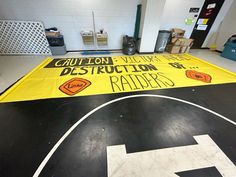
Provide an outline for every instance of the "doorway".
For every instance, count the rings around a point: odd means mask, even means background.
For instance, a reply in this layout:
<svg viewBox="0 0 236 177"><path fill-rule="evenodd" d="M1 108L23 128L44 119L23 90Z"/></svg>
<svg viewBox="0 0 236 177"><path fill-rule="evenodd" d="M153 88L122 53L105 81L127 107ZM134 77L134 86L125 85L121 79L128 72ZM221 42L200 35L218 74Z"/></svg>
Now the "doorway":
<svg viewBox="0 0 236 177"><path fill-rule="evenodd" d="M201 11L197 21L195 25L190 38L194 39L194 43L192 47L194 49L200 49L204 42L215 20L225 0L205 0L204 4Z"/></svg>

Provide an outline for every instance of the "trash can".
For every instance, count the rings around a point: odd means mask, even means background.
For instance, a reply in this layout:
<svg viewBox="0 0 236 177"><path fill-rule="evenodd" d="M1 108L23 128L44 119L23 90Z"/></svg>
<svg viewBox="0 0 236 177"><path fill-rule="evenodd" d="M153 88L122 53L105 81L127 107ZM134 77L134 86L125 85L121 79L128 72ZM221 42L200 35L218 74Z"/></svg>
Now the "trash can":
<svg viewBox="0 0 236 177"><path fill-rule="evenodd" d="M123 37L123 41L122 50L123 54L128 55L134 55L136 52L136 42L134 38L132 37L130 37L127 35Z"/></svg>
<svg viewBox="0 0 236 177"><path fill-rule="evenodd" d="M161 53L164 52L166 47L169 42L170 36L171 36L171 32L167 30L160 30L158 36L155 49L155 52Z"/></svg>

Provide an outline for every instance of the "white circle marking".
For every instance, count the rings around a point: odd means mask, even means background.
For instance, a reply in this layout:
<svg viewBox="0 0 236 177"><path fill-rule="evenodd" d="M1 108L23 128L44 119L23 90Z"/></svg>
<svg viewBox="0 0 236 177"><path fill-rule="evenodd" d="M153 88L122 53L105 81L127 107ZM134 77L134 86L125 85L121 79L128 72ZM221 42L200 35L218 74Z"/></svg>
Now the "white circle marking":
<svg viewBox="0 0 236 177"><path fill-rule="evenodd" d="M35 172L33 176L34 177L38 177L45 166L51 157L57 149L61 144L77 126L81 123L91 115L95 112L104 107L110 104L123 100L131 98L144 97L153 97L164 98L177 101L188 104L194 106L211 113L219 117L236 126L236 122L233 121L224 116L209 109L191 102L177 98L168 96L161 95L145 94L141 94L139 95L131 95L123 97L118 98L105 103L97 107L89 112L85 115L72 126L60 139L54 146L47 155L41 163Z"/></svg>

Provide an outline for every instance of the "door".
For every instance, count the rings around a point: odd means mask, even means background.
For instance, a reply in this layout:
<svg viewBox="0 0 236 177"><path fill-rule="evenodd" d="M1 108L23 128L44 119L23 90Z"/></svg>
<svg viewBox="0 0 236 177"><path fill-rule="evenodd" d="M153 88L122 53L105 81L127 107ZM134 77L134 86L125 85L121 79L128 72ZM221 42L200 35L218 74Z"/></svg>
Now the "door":
<svg viewBox="0 0 236 177"><path fill-rule="evenodd" d="M205 40L220 10L225 0L205 0L205 1L199 16L192 33L190 38L194 39L194 43L192 47L193 48L197 49L201 48L201 47Z"/></svg>

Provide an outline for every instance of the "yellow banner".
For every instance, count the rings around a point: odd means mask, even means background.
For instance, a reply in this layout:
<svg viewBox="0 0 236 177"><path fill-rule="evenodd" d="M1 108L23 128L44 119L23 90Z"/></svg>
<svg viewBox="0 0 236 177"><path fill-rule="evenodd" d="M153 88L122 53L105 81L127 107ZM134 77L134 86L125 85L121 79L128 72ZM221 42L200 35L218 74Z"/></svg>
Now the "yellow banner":
<svg viewBox="0 0 236 177"><path fill-rule="evenodd" d="M41 64L18 82L0 97L0 102L7 102L31 100L66 97L92 95L112 93L129 92L170 88L196 86L215 84L229 83L236 82L236 76L235 74L210 64L188 54L179 54L175 55L171 54L165 54L161 55L147 55L125 56L101 57L73 58L60 58L56 59L48 58Z"/></svg>

